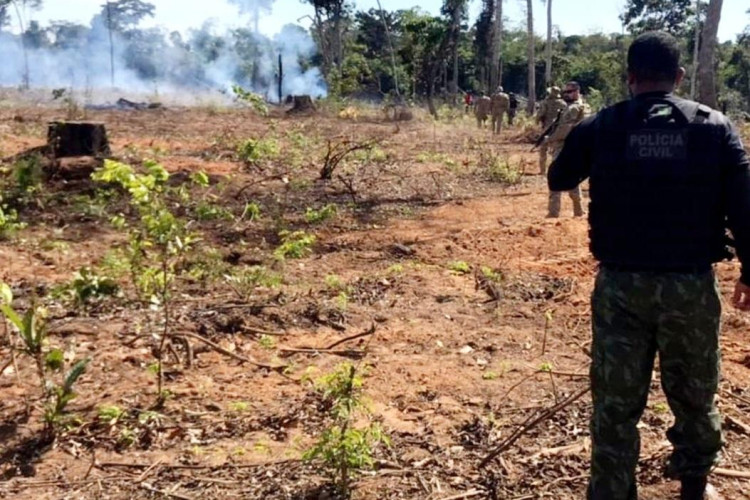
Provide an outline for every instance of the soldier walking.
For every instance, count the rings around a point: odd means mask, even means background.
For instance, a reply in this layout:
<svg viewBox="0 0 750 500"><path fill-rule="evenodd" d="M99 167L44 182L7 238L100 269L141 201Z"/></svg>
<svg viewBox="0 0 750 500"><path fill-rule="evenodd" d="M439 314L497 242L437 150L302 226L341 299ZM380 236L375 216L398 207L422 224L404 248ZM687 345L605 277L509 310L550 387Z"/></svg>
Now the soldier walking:
<svg viewBox="0 0 750 500"><path fill-rule="evenodd" d="M491 98L492 129L495 134L500 134L502 130L503 120L504 114L509 111L510 101L508 94L503 92L503 88L501 85Z"/></svg>
<svg viewBox="0 0 750 500"><path fill-rule="evenodd" d="M591 251L600 264L592 299L593 334L591 376L593 404L591 477L588 492L589 500L637 500L635 473L640 447L637 425L646 405L657 352L659 356L662 386L676 421L666 434L674 448L666 470L668 477L681 480L681 500L700 500L721 498L706 480L722 449L720 418L715 401L720 372L719 343L721 304L712 264L726 258L725 226L731 230L742 267L732 303L741 310L750 310L750 163L736 130L724 115L705 106L675 97L672 93L686 74L679 64L680 46L675 38L663 32L647 32L633 41L628 53L628 82L633 98L599 112L572 131L550 169L548 178L551 191L568 191L589 177L591 190L590 221Z"/></svg>
<svg viewBox="0 0 750 500"><path fill-rule="evenodd" d="M560 118L559 124L543 146L547 146L553 158L559 154L568 135L576 126L584 120L586 113L586 108L581 98L580 91L580 85L574 81L566 83L563 98L566 105ZM561 192L551 190L549 196L547 217L556 218L560 216L561 204ZM575 217L584 216L581 198L581 189L579 184L567 192L573 203Z"/></svg>
<svg viewBox="0 0 750 500"><path fill-rule="evenodd" d="M481 96L477 100L475 106L475 115L477 122L478 128L482 129L490 116L492 103L491 98L482 93Z"/></svg>
<svg viewBox="0 0 750 500"><path fill-rule="evenodd" d="M561 88L554 86L548 89L546 99L541 103L536 117L537 123L541 125L542 131L549 129L567 106L566 102L561 97ZM547 162L549 145L546 140L540 147L540 155L539 162L541 175L547 175Z"/></svg>

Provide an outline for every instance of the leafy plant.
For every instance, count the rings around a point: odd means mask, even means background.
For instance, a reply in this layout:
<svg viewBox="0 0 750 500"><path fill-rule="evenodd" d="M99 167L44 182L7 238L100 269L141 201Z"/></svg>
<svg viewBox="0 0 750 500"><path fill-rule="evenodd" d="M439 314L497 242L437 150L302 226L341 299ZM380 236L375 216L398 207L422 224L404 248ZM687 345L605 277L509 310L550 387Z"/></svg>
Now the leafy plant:
<svg viewBox="0 0 750 500"><path fill-rule="evenodd" d="M523 171L517 165L513 165L507 160L500 159L500 156L488 151L482 151L480 154L479 167L490 181L506 185L515 185L521 183Z"/></svg>
<svg viewBox="0 0 750 500"><path fill-rule="evenodd" d="M0 310L8 321L15 327L21 339L23 345L22 352L34 360L43 391L46 393L46 381L45 362L43 348L46 341L46 324L44 320L47 311L32 305L22 317L13 307L13 294L11 289L6 283L0 283Z"/></svg>
<svg viewBox="0 0 750 500"><path fill-rule="evenodd" d="M232 90L237 100L249 105L254 110L262 116L267 116L269 111L267 104L261 95L246 90L238 85L233 85Z"/></svg>
<svg viewBox="0 0 750 500"><path fill-rule="evenodd" d="M295 259L303 258L312 252L312 247L316 240L315 236L303 231L297 231L293 232L283 231L280 234L282 241L281 245L274 251L274 255L277 259L282 260L290 258Z"/></svg>
<svg viewBox="0 0 750 500"><path fill-rule="evenodd" d="M114 425L126 415L126 411L121 408L117 406L111 405L106 405L98 408L97 412L97 416L99 420L105 423L110 425Z"/></svg>
<svg viewBox="0 0 750 500"><path fill-rule="evenodd" d="M269 270L263 266L253 266L251 267L244 267L224 276L227 283L240 298L247 301L254 293L258 287L262 287L272 289L278 288L283 282L283 276Z"/></svg>
<svg viewBox="0 0 750 500"><path fill-rule="evenodd" d="M669 411L669 406L665 403L656 403L652 406L652 410L657 414L667 414Z"/></svg>
<svg viewBox="0 0 750 500"><path fill-rule="evenodd" d="M386 274L391 275L398 275L403 273L404 272L404 268L403 264L397 263L388 267L387 271L386 269Z"/></svg>
<svg viewBox="0 0 750 500"><path fill-rule="evenodd" d="M39 155L32 155L18 160L13 166L13 174L16 184L17 189L22 193L31 193L37 189L41 184L43 176L43 172L41 158Z"/></svg>
<svg viewBox="0 0 750 500"><path fill-rule="evenodd" d="M231 411L238 412L244 412L250 409L250 405L248 402L242 401L236 401L238 402L234 402L230 403L229 408Z"/></svg>
<svg viewBox="0 0 750 500"><path fill-rule="evenodd" d="M162 405L166 397L163 388L163 364L161 363L169 334L171 289L179 268L177 264L184 258L194 241L194 236L187 231L185 221L178 217L170 210L169 191L167 185L169 174L161 165L151 161L144 162L144 173L138 173L130 166L117 162L106 160L102 168L92 174L94 181L119 185L130 195L130 204L139 216L138 224L129 229L129 240L128 257L132 282L141 299L149 302L154 310L161 311L163 330L159 336L158 345L154 351L158 364L158 402Z"/></svg>
<svg viewBox="0 0 750 500"><path fill-rule="evenodd" d="M390 441L377 424L372 422L360 427L354 426L360 417L369 417L370 414L363 399L363 379L357 372L357 368L350 363L342 363L331 373L320 378L316 384L316 389L330 406L329 415L332 421L330 426L325 429L315 445L303 454L303 459L307 461L320 460L332 475L344 497L350 497L352 475L359 471L372 468L374 464L374 452L381 443L390 447Z"/></svg>
<svg viewBox="0 0 750 500"><path fill-rule="evenodd" d="M80 307L86 305L94 299L117 296L121 291L120 285L112 278L99 275L95 271L88 267L83 267L75 273L71 282L63 286L63 291L69 294L72 298L76 306Z"/></svg>
<svg viewBox="0 0 750 500"><path fill-rule="evenodd" d="M333 218L337 215L338 209L337 205L333 204L328 204L319 210L315 210L308 207L305 214L305 220L310 224L318 224L326 221Z"/></svg>
<svg viewBox="0 0 750 500"><path fill-rule="evenodd" d="M49 381L49 372L56 372L62 370L64 363L64 353L59 349L52 349L45 352L45 347L47 343L47 333L45 320L46 312L43 308L32 305L22 317L13 307L13 294L8 284L0 283L0 310L5 317L16 329L23 343L22 352L31 357L34 361L45 402L44 409L44 429L45 439L50 440L54 438L58 426L63 420L65 410L69 402L75 398L74 385L83 374L90 360L88 359L78 361L67 374L59 386Z"/></svg>
<svg viewBox="0 0 750 500"><path fill-rule="evenodd" d="M327 275L324 280L327 287L332 290L337 292L342 290L346 290L347 286L339 276L334 274L335 275Z"/></svg>
<svg viewBox="0 0 750 500"><path fill-rule="evenodd" d="M501 271L496 270L486 266L482 266L481 271L482 275L487 279L495 283L499 283L503 281L504 277Z"/></svg>
<svg viewBox="0 0 750 500"><path fill-rule="evenodd" d="M234 218L233 214L228 210L218 205L203 201L198 204L195 209L195 215L198 220L203 221L227 220L232 221Z"/></svg>
<svg viewBox="0 0 750 500"><path fill-rule="evenodd" d="M258 139L247 139L238 146L237 153L240 160L249 165L256 166L262 162L276 159L280 154L279 142L274 139L266 139L260 138Z"/></svg>
<svg viewBox="0 0 750 500"><path fill-rule="evenodd" d="M261 216L261 210L260 206L256 203L247 203L240 218L242 220L255 221L260 220Z"/></svg>
<svg viewBox="0 0 750 500"><path fill-rule="evenodd" d="M455 261L450 263L448 267L453 273L458 274L467 274L471 273L471 265L464 261Z"/></svg>
<svg viewBox="0 0 750 500"><path fill-rule="evenodd" d="M18 221L19 219L17 211L8 207L8 205L3 202L2 194L0 194L0 240L9 238L18 231L25 228L26 224Z"/></svg>
<svg viewBox="0 0 750 500"><path fill-rule="evenodd" d="M276 345L276 342L274 338L270 336L266 335L262 335L259 339L258 342L259 344L263 349L270 350L274 349Z"/></svg>
<svg viewBox="0 0 750 500"><path fill-rule="evenodd" d="M69 402L76 398L76 394L74 391L74 386L80 377L84 374L90 359L85 359L77 362L71 369L65 377L62 384L58 386L52 386L49 391L50 395L45 406L44 418L46 433L51 436L54 435L56 427L62 422L66 408Z"/></svg>

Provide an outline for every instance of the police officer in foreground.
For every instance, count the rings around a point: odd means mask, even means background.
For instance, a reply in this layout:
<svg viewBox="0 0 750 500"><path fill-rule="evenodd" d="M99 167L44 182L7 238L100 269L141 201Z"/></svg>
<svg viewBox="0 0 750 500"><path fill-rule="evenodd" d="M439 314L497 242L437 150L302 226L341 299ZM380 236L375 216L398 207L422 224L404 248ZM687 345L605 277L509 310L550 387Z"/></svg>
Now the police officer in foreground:
<svg viewBox="0 0 750 500"><path fill-rule="evenodd" d="M679 45L673 37L663 32L649 32L637 38L628 51L628 83L634 98L604 110L582 123L570 133L548 176L550 190L571 190L586 178L590 178L590 232L592 253L601 264L592 298L593 335L591 377L594 410L591 423L592 456L589 500L636 500L635 470L640 447L637 425L647 402L656 352L660 360L662 386L676 421L667 434L674 448L666 472L669 477L681 480L682 500L721 498L707 483L707 476L717 461L722 444L720 420L715 401L719 375L719 337L721 304L711 264L726 258L725 227L734 235L737 256L743 265L732 302L742 310L750 310L750 163L730 120L715 110L671 95L686 73L679 65Z"/></svg>

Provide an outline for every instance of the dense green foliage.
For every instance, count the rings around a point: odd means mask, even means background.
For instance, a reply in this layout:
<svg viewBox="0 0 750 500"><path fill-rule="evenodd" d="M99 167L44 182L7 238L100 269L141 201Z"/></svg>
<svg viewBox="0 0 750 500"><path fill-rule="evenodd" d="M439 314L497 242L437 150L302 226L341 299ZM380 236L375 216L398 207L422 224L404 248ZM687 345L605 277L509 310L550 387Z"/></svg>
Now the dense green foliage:
<svg viewBox="0 0 750 500"><path fill-rule="evenodd" d="M109 29L114 33L127 68L144 81L177 83L198 88L210 84L211 64L232 66L230 78L236 83L267 96L273 95L275 54L290 45L309 42L312 52L301 51L295 64L302 72L317 66L331 94L337 97L355 96L379 100L405 97L411 100L441 98L454 103L461 92L489 92L493 18L497 0L483 0L478 19L468 19L466 0L445 0L439 16L428 13L417 7L393 11L357 10L351 0L303 0L315 9L309 33L298 26L287 26L272 41L250 28L235 29L221 35L208 23L184 36L177 32L168 33L160 28L139 28L141 22L154 15L154 5L142 0L116 0L104 5L88 26L58 21L45 27L36 22L28 23L22 36L25 48L87 51L92 41L106 36ZM626 97L624 57L632 37L648 29L665 28L679 37L683 44L684 62L690 76L696 24L695 5L692 0L627 0L620 18L628 33L577 35L552 32L552 82L543 78L545 64L541 57L536 65L537 97L543 97L546 87L573 79L580 81L586 94L594 94L597 104L607 104ZM721 44L717 61L720 101L732 112L750 112L750 25L735 40ZM528 82L527 54L528 36L522 19L505 19L500 52L501 82L505 89L525 96ZM268 12L272 1L231 0L257 22L259 14ZM12 0L0 0L0 26L10 20ZM546 40L536 35L536 54L545 54ZM688 78L682 91L691 87ZM32 6L39 1L25 2Z"/></svg>

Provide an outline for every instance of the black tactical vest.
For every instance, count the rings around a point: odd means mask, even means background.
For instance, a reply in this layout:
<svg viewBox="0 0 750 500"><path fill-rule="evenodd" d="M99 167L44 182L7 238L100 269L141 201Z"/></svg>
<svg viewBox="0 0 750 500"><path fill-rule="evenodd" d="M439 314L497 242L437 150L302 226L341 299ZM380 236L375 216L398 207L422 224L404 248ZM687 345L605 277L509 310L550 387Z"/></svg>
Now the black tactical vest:
<svg viewBox="0 0 750 500"><path fill-rule="evenodd" d="M711 123L712 110L696 103L665 95L639 98L621 103L600 113L595 123L596 142L594 146L590 182L590 233L592 254L602 263L640 270L666 271L697 267L705 267L724 258L724 209L722 203L721 135L725 129Z"/></svg>

